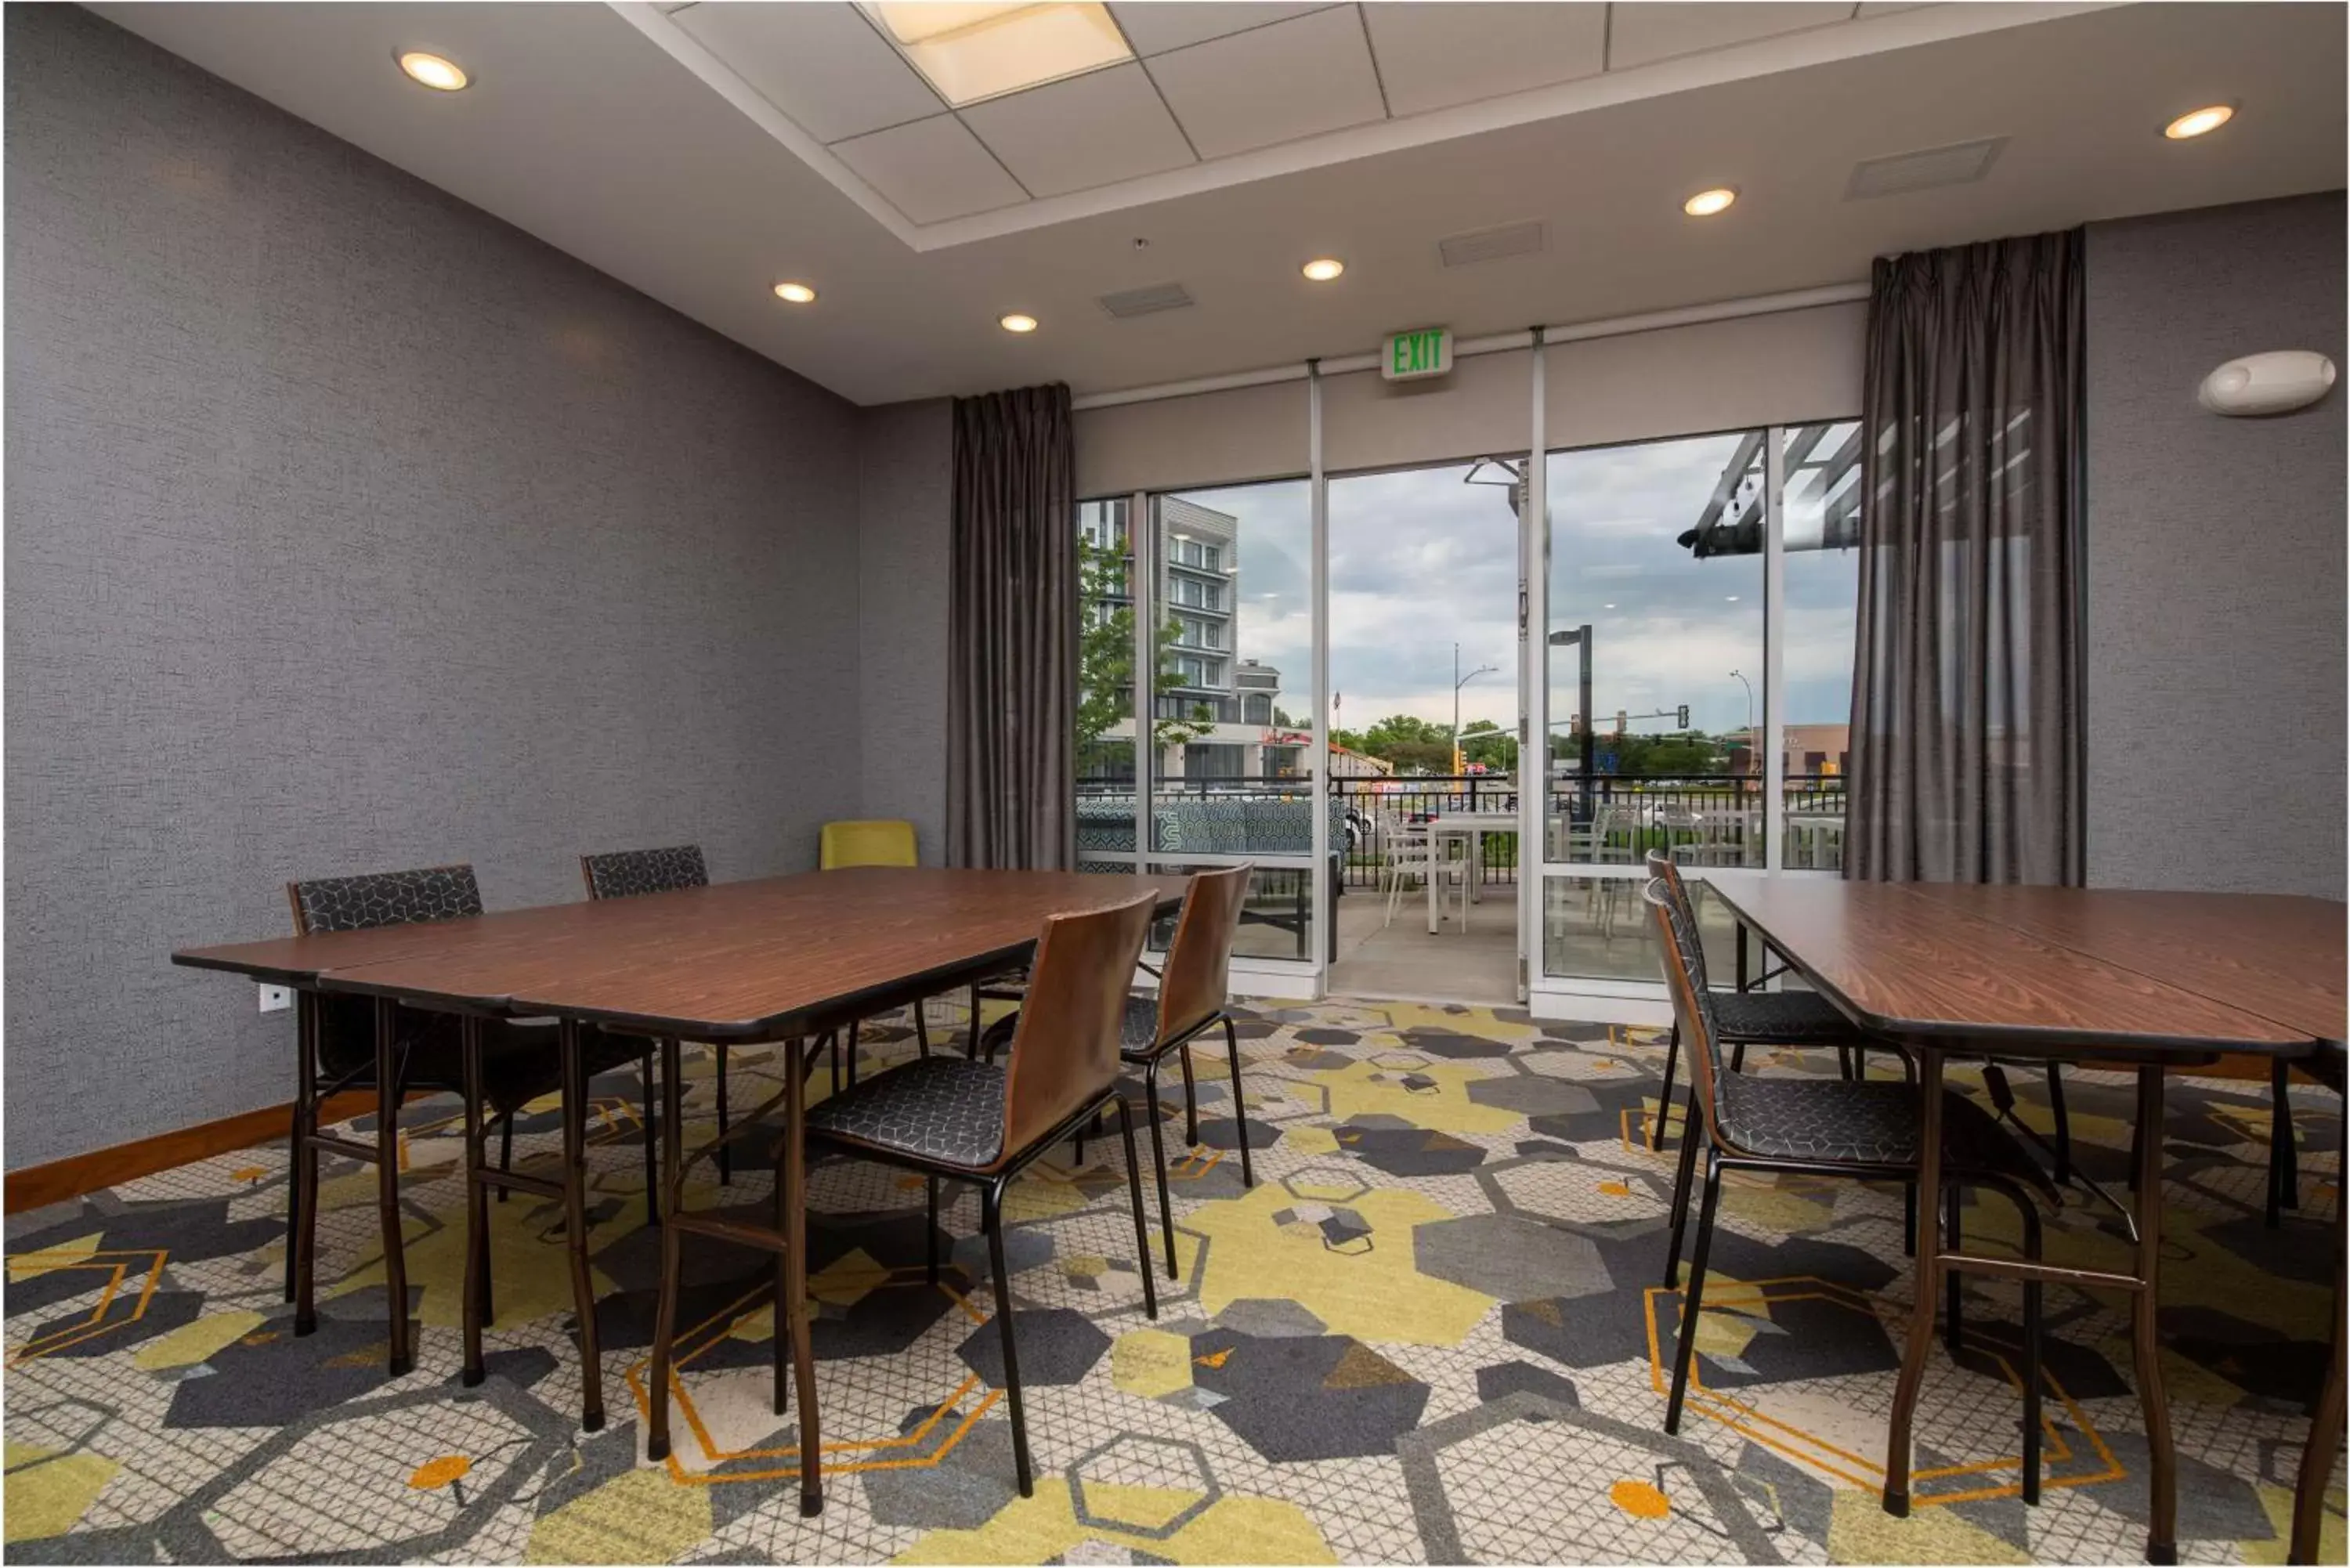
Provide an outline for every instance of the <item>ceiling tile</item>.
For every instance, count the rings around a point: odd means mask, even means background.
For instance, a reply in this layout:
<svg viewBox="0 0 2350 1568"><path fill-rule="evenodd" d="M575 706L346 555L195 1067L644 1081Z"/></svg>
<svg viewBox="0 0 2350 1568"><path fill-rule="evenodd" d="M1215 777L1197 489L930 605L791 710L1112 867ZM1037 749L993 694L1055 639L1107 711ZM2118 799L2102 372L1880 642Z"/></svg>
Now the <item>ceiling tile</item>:
<svg viewBox="0 0 2350 1568"><path fill-rule="evenodd" d="M1676 56L1728 46L1849 19L1854 9L1849 3L1781 3L1777 0L1754 0L1751 3L1683 3L1679 0L1643 0L1639 3L1614 5L1608 67L1618 70Z"/></svg>
<svg viewBox="0 0 2350 1568"><path fill-rule="evenodd" d="M906 61L868 25L854 5L841 3L781 5L699 3L675 14L674 23L701 42L791 119L822 141L830 142L939 113L943 104Z"/></svg>
<svg viewBox="0 0 2350 1568"><path fill-rule="evenodd" d="M1440 109L1596 74L1604 69L1607 6L1604 4L1483 3L1480 0L1393 0L1363 7L1390 111L1399 116Z"/></svg>
<svg viewBox="0 0 2350 1568"><path fill-rule="evenodd" d="M1253 0L1127 0L1109 8L1138 54L1147 57L1233 34L1326 7L1320 4L1257 3Z"/></svg>
<svg viewBox="0 0 2350 1568"><path fill-rule="evenodd" d="M1035 197L1052 196L1139 177L1196 161L1179 128L1138 64L1127 64L974 105L961 112L964 122Z"/></svg>
<svg viewBox="0 0 2350 1568"><path fill-rule="evenodd" d="M831 151L916 223L935 223L1013 204L1024 200L1026 194L962 121L949 113L835 144Z"/></svg>
<svg viewBox="0 0 2350 1568"><path fill-rule="evenodd" d="M1148 66L1163 96L1202 158L1215 158L1379 119L1386 113L1357 10L1350 5L1315 13L1156 57Z"/></svg>

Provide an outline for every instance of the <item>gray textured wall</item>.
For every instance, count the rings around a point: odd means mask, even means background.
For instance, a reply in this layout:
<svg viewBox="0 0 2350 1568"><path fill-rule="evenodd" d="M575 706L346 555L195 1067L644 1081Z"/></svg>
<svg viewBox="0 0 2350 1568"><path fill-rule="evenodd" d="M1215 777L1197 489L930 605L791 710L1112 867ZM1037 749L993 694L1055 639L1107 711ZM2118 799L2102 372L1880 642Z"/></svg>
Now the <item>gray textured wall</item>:
<svg viewBox="0 0 2350 1568"><path fill-rule="evenodd" d="M699 839L723 877L812 865L817 823L860 809L857 410L532 239L69 5L6 8L6 1166L15 1168L289 1098L291 1014L258 1015L249 986L168 966L172 947L286 930L285 878L469 859L493 908L577 897L579 851Z"/></svg>
<svg viewBox="0 0 2350 1568"><path fill-rule="evenodd" d="M2195 402L2199 380L2221 361L2261 349L2311 348L2345 361L2345 197L2340 192L2092 225L2087 233L2088 851L2092 884L2345 895L2345 386L2308 410L2270 419L2219 419Z"/></svg>
<svg viewBox="0 0 2350 1568"><path fill-rule="evenodd" d="M865 815L913 821L923 862L943 865L951 538L951 403L935 400L865 410L861 440L859 711Z"/></svg>

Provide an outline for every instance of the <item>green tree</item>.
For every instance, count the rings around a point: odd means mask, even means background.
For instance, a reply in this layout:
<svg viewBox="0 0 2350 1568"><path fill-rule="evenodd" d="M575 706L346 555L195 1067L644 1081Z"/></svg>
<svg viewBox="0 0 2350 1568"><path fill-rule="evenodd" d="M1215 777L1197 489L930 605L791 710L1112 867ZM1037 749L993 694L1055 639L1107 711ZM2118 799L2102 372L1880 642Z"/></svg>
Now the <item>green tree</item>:
<svg viewBox="0 0 2350 1568"><path fill-rule="evenodd" d="M1595 749L1600 759L1612 759L1612 766L1604 770L1620 777L1687 777L1720 774L1726 767L1726 749L1717 738L1695 732L1652 735L1629 732L1619 734L1604 731L1596 739ZM1580 763L1582 736L1553 735L1552 753L1555 761L1572 768Z"/></svg>
<svg viewBox="0 0 2350 1568"><path fill-rule="evenodd" d="M1517 749L1516 735L1491 721L1480 720L1464 726L1461 733L1461 749L1465 762L1482 765L1490 770L1510 771L1514 768Z"/></svg>
<svg viewBox="0 0 2350 1568"><path fill-rule="evenodd" d="M1426 775L1449 775L1451 768L1451 736L1449 728L1406 714L1388 715L1344 742L1357 750L1392 763L1400 773Z"/></svg>
<svg viewBox="0 0 2350 1568"><path fill-rule="evenodd" d="M1080 632L1076 740L1080 768L1106 760L1124 744L1104 740L1111 729L1131 716L1134 701L1134 613L1130 603L1130 570L1122 549L1079 537L1081 628ZM1159 719L1153 725L1153 739L1161 749L1203 737L1212 730L1212 714L1205 704L1195 704L1189 717ZM1180 636L1180 627L1170 619L1159 629L1157 685L1164 689L1179 683L1170 652ZM1101 614L1097 609L1116 598L1128 601Z"/></svg>

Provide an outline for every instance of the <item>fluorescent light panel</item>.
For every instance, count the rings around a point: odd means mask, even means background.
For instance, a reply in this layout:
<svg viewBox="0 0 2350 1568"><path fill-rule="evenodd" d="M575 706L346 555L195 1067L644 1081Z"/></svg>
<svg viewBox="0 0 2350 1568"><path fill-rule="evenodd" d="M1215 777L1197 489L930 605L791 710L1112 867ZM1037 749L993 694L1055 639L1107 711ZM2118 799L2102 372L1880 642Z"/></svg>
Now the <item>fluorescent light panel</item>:
<svg viewBox="0 0 2350 1568"><path fill-rule="evenodd" d="M1132 59L1132 53L1104 5L1083 0L1042 4L962 3L958 0L860 0L868 16L951 106L956 109Z"/></svg>

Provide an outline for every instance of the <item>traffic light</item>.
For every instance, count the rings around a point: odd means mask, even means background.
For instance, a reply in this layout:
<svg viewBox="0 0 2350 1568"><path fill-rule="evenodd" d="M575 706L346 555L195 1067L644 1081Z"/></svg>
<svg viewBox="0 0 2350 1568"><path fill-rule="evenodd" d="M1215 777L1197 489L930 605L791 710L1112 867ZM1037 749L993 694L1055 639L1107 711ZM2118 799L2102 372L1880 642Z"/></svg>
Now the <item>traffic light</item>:
<svg viewBox="0 0 2350 1568"><path fill-rule="evenodd" d="M1690 728L1690 707L1686 704L1680 704L1678 709L1677 727L1684 732Z"/></svg>

